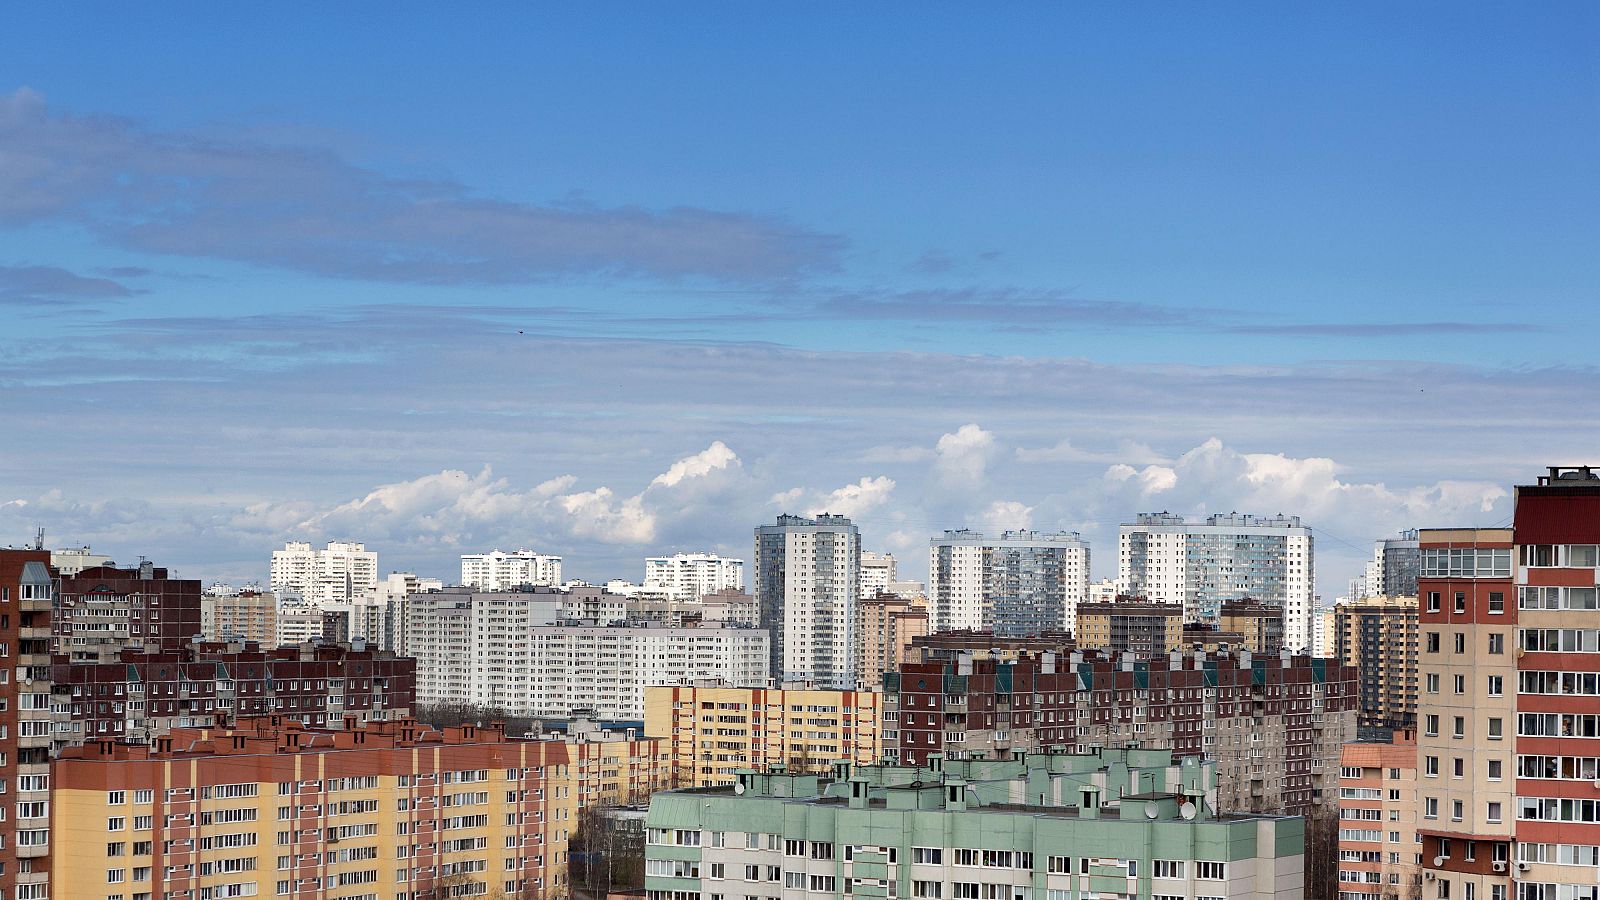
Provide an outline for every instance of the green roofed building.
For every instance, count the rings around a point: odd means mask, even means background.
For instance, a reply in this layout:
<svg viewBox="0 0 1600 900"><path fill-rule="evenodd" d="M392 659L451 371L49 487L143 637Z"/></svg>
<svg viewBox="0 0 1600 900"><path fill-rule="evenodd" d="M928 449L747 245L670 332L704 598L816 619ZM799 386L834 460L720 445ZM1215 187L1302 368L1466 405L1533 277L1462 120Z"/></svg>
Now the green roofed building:
<svg viewBox="0 0 1600 900"><path fill-rule="evenodd" d="M1216 814L1214 765L1192 758L1175 763L1169 751L1128 749L1078 754L1015 754L1006 760L946 760L936 754L923 766L837 764L831 776L743 771L734 785L663 792L653 795L647 819L646 900L891 900L1218 900L1287 900L1304 896L1304 832L1300 817Z"/></svg>

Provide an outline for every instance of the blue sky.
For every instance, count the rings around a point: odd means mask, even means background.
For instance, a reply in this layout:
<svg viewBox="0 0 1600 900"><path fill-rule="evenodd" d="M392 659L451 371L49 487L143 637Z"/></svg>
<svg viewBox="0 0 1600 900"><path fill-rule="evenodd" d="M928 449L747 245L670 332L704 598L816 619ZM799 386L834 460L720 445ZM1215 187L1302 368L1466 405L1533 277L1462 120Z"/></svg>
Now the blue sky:
<svg viewBox="0 0 1600 900"><path fill-rule="evenodd" d="M455 553L484 544L538 544L585 577L633 576L646 552L706 548L748 554L749 527L785 509L845 508L916 573L928 535L945 526L1071 528L1087 533L1109 575L1116 522L1146 508L1303 513L1324 535L1319 581L1334 594L1371 538L1414 524L1493 524L1508 515L1504 488L1546 464L1591 461L1598 429L1574 399L1596 383L1589 329L1600 269L1600 10L1589 4L1017 5L984 14L957 5L621 5L557 8L353 4L340 7L84 4L29 8L0 39L0 410L28 423L27 438L0 455L0 527L18 541L35 526L130 557L144 552L204 577L250 578L284 537L366 537L393 567L447 575Z"/></svg>

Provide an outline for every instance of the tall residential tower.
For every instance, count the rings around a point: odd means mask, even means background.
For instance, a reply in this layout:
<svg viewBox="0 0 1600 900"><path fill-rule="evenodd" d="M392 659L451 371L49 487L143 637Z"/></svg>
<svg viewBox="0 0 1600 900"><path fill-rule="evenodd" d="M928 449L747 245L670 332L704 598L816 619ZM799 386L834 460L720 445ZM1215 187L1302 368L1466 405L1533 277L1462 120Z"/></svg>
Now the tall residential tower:
<svg viewBox="0 0 1600 900"><path fill-rule="evenodd" d="M772 676L782 681L807 680L826 688L847 689L853 687L855 641L853 635L859 586L860 554L859 529L846 517L823 513L813 518L781 514L774 525L757 526L754 536L756 565L754 587L762 627L771 633Z"/></svg>
<svg viewBox="0 0 1600 900"><path fill-rule="evenodd" d="M1044 533L1029 531L1006 531L996 538L963 529L949 532L930 541L928 592L934 630L984 630L1008 637L1074 629L1077 606L1088 598L1090 546L1076 532Z"/></svg>
<svg viewBox="0 0 1600 900"><path fill-rule="evenodd" d="M1314 591L1314 544L1312 531L1293 516L1264 517L1234 513L1211 515L1202 522L1187 522L1182 516L1165 513L1146 513L1121 526L1117 588L1120 594L1143 597L1152 602L1183 604L1185 621L1218 624L1223 602L1249 599L1284 609L1286 647L1300 653L1311 644L1311 614Z"/></svg>

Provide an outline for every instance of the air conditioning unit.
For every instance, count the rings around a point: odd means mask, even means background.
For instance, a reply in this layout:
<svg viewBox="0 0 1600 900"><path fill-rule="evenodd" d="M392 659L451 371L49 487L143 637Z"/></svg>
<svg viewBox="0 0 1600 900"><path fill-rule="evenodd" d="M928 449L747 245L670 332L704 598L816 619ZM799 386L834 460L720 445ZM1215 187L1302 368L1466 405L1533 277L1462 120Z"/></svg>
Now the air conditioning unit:
<svg viewBox="0 0 1600 900"><path fill-rule="evenodd" d="M1446 857L1442 856L1435 856L1433 859L1433 867L1440 867L1446 862Z"/></svg>
<svg viewBox="0 0 1600 900"><path fill-rule="evenodd" d="M1495 861L1492 865L1492 870L1495 872L1505 872L1507 867L1506 863L1502 861Z"/></svg>
<svg viewBox="0 0 1600 900"><path fill-rule="evenodd" d="M1518 870L1522 872L1526 872L1531 869L1531 865L1526 862L1519 862L1517 865Z"/></svg>
<svg viewBox="0 0 1600 900"><path fill-rule="evenodd" d="M1436 877L1434 871L1425 871L1423 876L1425 880L1433 881Z"/></svg>

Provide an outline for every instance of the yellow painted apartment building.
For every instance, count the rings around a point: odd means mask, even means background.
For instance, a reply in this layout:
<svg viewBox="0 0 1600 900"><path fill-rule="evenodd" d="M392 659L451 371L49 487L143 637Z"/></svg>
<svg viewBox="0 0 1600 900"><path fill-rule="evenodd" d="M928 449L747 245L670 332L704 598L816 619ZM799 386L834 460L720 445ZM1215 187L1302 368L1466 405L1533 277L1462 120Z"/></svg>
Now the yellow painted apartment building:
<svg viewBox="0 0 1600 900"><path fill-rule="evenodd" d="M99 741L66 751L54 765L53 822L57 864L51 874L50 897L117 900L208 899L251 896L357 900L442 900L446 897L543 898L566 894L567 844L578 818L567 742L508 738L502 730L462 726L437 730L406 721L377 722L345 732L310 731L293 722L258 718L227 729L176 729L152 748Z"/></svg>
<svg viewBox="0 0 1600 900"><path fill-rule="evenodd" d="M881 720L882 694L876 691L819 690L806 687L759 688L718 685L653 686L646 689L646 734L668 740L678 787L694 787L734 782L736 770L784 765L792 770L825 772L838 759L865 765L880 762L882 751Z"/></svg>

